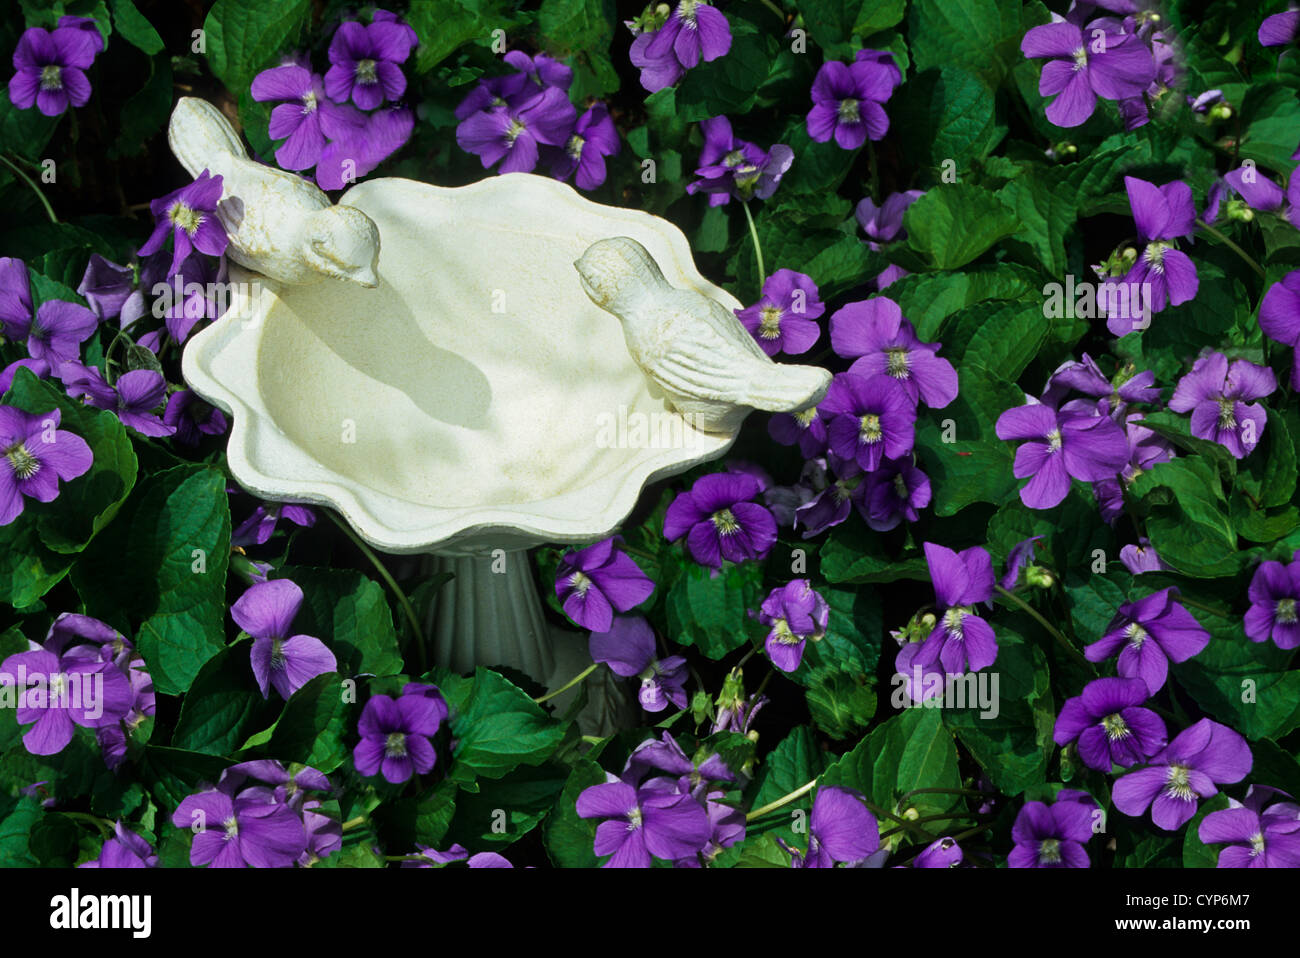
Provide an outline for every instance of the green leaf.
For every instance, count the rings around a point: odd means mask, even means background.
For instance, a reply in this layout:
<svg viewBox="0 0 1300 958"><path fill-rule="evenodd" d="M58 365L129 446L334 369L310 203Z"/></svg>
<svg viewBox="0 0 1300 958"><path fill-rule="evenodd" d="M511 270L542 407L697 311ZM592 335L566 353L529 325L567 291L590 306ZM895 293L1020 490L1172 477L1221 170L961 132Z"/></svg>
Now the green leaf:
<svg viewBox="0 0 1300 958"><path fill-rule="evenodd" d="M4 403L34 415L49 413L57 408L61 412L57 430L69 432L84 439L95 459L90 470L76 479L60 483L59 497L49 505L27 500L24 512L30 510L42 543L52 552L73 553L81 551L92 538L110 522L130 492L136 480L137 460L124 428L113 412L97 410L70 399L47 382L37 379L29 370L19 369Z"/></svg>
<svg viewBox="0 0 1300 958"><path fill-rule="evenodd" d="M1186 456L1157 464L1137 477L1130 488L1131 493L1149 510L1146 523L1148 537L1163 561L1175 570L1194 577L1209 578L1232 574L1250 557L1237 551L1236 533L1227 513L1227 504L1214 466L1198 456Z"/></svg>
<svg viewBox="0 0 1300 958"><path fill-rule="evenodd" d="M917 166L937 171L947 160L956 163L954 172L969 171L972 161L986 156L1006 129L997 126L993 93L981 78L959 67L946 65L927 70L908 81L888 108L894 115L912 117L912 121L898 126L901 147Z"/></svg>
<svg viewBox="0 0 1300 958"><path fill-rule="evenodd" d="M832 738L843 739L860 733L866 729L876 712L877 698L874 688L867 682L865 676L836 668L821 668L810 672L805 695L810 715L817 726Z"/></svg>
<svg viewBox="0 0 1300 958"><path fill-rule="evenodd" d="M575 765L555 806L554 812L547 818L544 828L544 840L548 856L553 865L562 868L590 868L599 864L594 852L594 841L598 820L580 818L576 811L577 797L587 788L605 782L605 773L599 764L583 757Z"/></svg>
<svg viewBox="0 0 1300 958"><path fill-rule="evenodd" d="M857 789L878 807L899 813L905 809L895 807L904 794L920 788L959 789L961 785L956 752L951 735L945 728L938 710L930 708L908 708L876 728L853 749L828 768L819 785L837 785ZM907 807L915 808L921 816L945 812L957 803L957 796L935 793L913 795L906 803Z"/></svg>
<svg viewBox="0 0 1300 958"><path fill-rule="evenodd" d="M73 579L89 614L109 622L135 638L159 693L176 694L187 690L203 665L225 645L225 576L229 558L230 520L224 475L213 467L190 465L171 468L149 478L135 490L113 523L99 536L77 564Z"/></svg>
<svg viewBox="0 0 1300 958"><path fill-rule="evenodd" d="M217 0L208 13L204 23L208 61L213 73L232 91L238 92L248 87L255 74L270 64L279 50L307 23L311 7L311 0Z"/></svg>
<svg viewBox="0 0 1300 958"><path fill-rule="evenodd" d="M1023 12L1021 0L912 0L908 17L908 33L913 61L918 71L946 65L959 66L976 73L991 86L998 86L1010 65L1022 62L1019 45L1028 27L1047 20L1045 13L1036 18Z"/></svg>
<svg viewBox="0 0 1300 958"><path fill-rule="evenodd" d="M580 101L590 96L601 96L619 89L619 78L608 56L618 18L613 0L544 0L538 14L538 33L547 39L547 49L552 55L568 59L575 68L575 90L570 90L571 96Z"/></svg>
<svg viewBox="0 0 1300 958"><path fill-rule="evenodd" d="M173 73L170 63L164 59L158 58L150 61L150 76L143 87L123 102L116 137L108 153L110 159L138 155L145 152L153 135L165 127L173 105Z"/></svg>
<svg viewBox="0 0 1300 958"><path fill-rule="evenodd" d="M459 47L473 40L479 40L485 44L491 41L493 29L507 30L516 23L508 7L498 0L412 0L406 20L418 34L420 43L415 52L415 68L417 73L425 73L441 62Z"/></svg>
<svg viewBox="0 0 1300 958"><path fill-rule="evenodd" d="M163 40L146 17L141 13L132 0L112 0L113 25L121 36L146 54L151 56L162 51L165 47Z"/></svg>
<svg viewBox="0 0 1300 958"><path fill-rule="evenodd" d="M463 685L454 692L442 689L452 707L451 728L455 744L449 777L458 782L466 782L477 776L498 780L520 765L539 765L551 754L565 735L567 724L553 719L523 691L498 673L479 666L467 691Z"/></svg>
<svg viewBox="0 0 1300 958"><path fill-rule="evenodd" d="M703 62L687 72L677 89L676 104L681 117L691 123L719 115L738 116L753 108L758 98L758 91L781 62L792 54L783 49L775 34L760 33L747 21L732 18L732 44L728 54L709 62Z"/></svg>
<svg viewBox="0 0 1300 958"><path fill-rule="evenodd" d="M1296 130L1300 128L1300 105L1294 91L1276 83L1257 83L1250 87L1241 106L1241 115L1248 125L1240 143L1238 156L1243 159L1251 159L1269 169L1280 171L1289 170L1292 166L1291 154L1295 151Z"/></svg>
<svg viewBox="0 0 1300 958"><path fill-rule="evenodd" d="M571 770L566 766L553 762L547 762L539 767L519 767L500 780L481 782L478 792L461 792L456 801L455 816L447 833L447 843L456 842L473 849L509 845L539 825L559 800Z"/></svg>
<svg viewBox="0 0 1300 958"><path fill-rule="evenodd" d="M170 815L185 797L199 790L200 786L214 787L222 772L230 763L224 758L177 748L148 745L143 750L137 769L141 779L148 787L158 805Z"/></svg>
<svg viewBox="0 0 1300 958"><path fill-rule="evenodd" d="M0 600L19 609L32 605L66 576L72 565L74 556L52 552L42 544L37 534L35 524L20 518L0 528Z"/></svg>
<svg viewBox="0 0 1300 958"><path fill-rule="evenodd" d="M929 342L939 338L940 328L948 317L974 304L992 300L1031 300L1041 308L1039 275L1024 267L1006 264L977 268L961 272L917 273L906 275L889 286L887 295L898 303L904 314L914 325L921 340Z"/></svg>
<svg viewBox="0 0 1300 958"><path fill-rule="evenodd" d="M759 785L750 806L760 808L793 792L821 774L826 769L827 759L819 746L812 730L806 726L796 726L764 760L758 778ZM773 832L793 844L797 841L793 827L794 813L799 810L805 817L811 813L812 792L782 807L782 812L763 817L750 826L750 834L760 831Z"/></svg>
<svg viewBox="0 0 1300 958"><path fill-rule="evenodd" d="M1290 502L1295 491L1297 479L1297 464L1296 449L1284 418L1275 411L1268 409L1268 419L1258 447L1243 463L1245 468L1239 471L1236 478L1236 486L1247 493L1261 506L1272 507L1284 505Z"/></svg>
<svg viewBox="0 0 1300 958"><path fill-rule="evenodd" d="M316 676L294 693L285 705L283 713L276 723L268 745L264 750L267 756L286 762L301 762L328 774L338 768L348 756L348 750L343 741L345 730L343 718L346 710L339 673L330 672Z"/></svg>
<svg viewBox="0 0 1300 958"><path fill-rule="evenodd" d="M993 193L981 187L963 183L933 187L909 207L904 215L904 227L908 235L907 245L918 254L923 263L930 268L944 270L958 268L975 259L1004 237L1014 234L1021 227L1016 213Z"/></svg>
<svg viewBox="0 0 1300 958"><path fill-rule="evenodd" d="M1190 820L1185 829L1182 851L1182 868L1217 868L1218 855L1223 846L1219 845L1208 846L1201 842L1199 835L1200 824L1208 814L1229 808L1228 796L1221 792L1211 799L1201 803L1196 815Z"/></svg>
<svg viewBox="0 0 1300 958"><path fill-rule="evenodd" d="M845 522L833 528L819 552L819 571L830 582L861 584L893 581L904 578L928 582L930 577L924 556L916 555L905 559L891 556L886 548L882 535L867 528L857 514L852 514Z"/></svg>
<svg viewBox="0 0 1300 958"><path fill-rule="evenodd" d="M372 674L378 676L394 675L402 672L403 664L397 641L392 615L383 587L357 571L285 566L274 573L274 578L290 579L303 590L304 600L293 626L295 633L309 635L321 639L336 656L340 673L344 675Z"/></svg>
<svg viewBox="0 0 1300 958"><path fill-rule="evenodd" d="M38 160L52 136L62 116L46 117L34 106L24 110L15 106L7 95L0 96L0 143L5 144L5 149L27 160ZM13 176L7 168L0 167L0 176ZM31 177L38 182L39 177ZM32 172L27 171L30 178Z"/></svg>
<svg viewBox="0 0 1300 958"><path fill-rule="evenodd" d="M711 659L719 659L747 643L749 634L757 634L756 629L747 628L746 610L757 608L762 599L762 569L758 563L728 564L715 576L707 568L691 562L684 565L680 574L669 587L665 603L668 633L677 643L694 646Z"/></svg>
<svg viewBox="0 0 1300 958"><path fill-rule="evenodd" d="M249 655L251 644L244 640L222 649L202 666L182 703L171 744L179 748L216 755L230 755L236 752L252 731L273 721L279 706L264 699L257 687Z"/></svg>
<svg viewBox="0 0 1300 958"><path fill-rule="evenodd" d="M898 24L903 19L907 0L804 0L798 6L813 40L824 50L827 59L838 58L852 54L852 37L865 37Z"/></svg>
<svg viewBox="0 0 1300 958"><path fill-rule="evenodd" d="M0 822L0 867L6 868L27 867L36 867L38 862L29 849L29 838L34 827L44 813L40 800L32 796L20 796L15 803L6 796L0 798L0 809L4 809L4 815Z"/></svg>
<svg viewBox="0 0 1300 958"><path fill-rule="evenodd" d="M1001 621L996 626L998 653L994 666L977 673L968 673L951 681L953 702L966 707L945 707L941 711L945 723L1003 794L1013 797L1044 781L1054 746L1052 736L1055 720L1047 659L1041 648L1028 642Z"/></svg>

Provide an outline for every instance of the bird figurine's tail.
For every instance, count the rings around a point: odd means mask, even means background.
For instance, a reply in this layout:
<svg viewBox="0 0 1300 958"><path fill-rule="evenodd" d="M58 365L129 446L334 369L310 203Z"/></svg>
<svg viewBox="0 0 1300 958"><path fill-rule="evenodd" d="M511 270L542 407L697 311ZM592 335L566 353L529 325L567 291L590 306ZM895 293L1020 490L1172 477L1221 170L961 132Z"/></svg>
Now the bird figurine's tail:
<svg viewBox="0 0 1300 958"><path fill-rule="evenodd" d="M228 158L245 158L248 154L239 136L224 115L214 106L205 100L193 97L182 97L171 115L168 132L169 144L173 152L192 177L197 177L205 168L217 174L225 164L221 161Z"/></svg>

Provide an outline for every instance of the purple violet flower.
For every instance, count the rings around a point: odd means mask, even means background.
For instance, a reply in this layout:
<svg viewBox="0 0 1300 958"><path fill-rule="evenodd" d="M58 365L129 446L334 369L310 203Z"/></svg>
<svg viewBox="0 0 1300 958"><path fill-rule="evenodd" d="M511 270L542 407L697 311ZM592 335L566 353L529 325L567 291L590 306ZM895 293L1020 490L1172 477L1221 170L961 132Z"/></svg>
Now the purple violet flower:
<svg viewBox="0 0 1300 958"><path fill-rule="evenodd" d="M172 817L172 823L177 829L195 831L190 853L190 865L219 868L266 867L292 867L305 851L307 841L305 827L295 811L287 805L270 802L254 788L233 796L215 788L189 795L181 801Z"/></svg>
<svg viewBox="0 0 1300 958"><path fill-rule="evenodd" d="M793 673L799 668L807 640L819 641L826 633L829 617L829 605L821 595L812 589L811 581L804 579L794 579L784 586L772 589L762 604L758 618L762 624L771 627L766 639L765 648L773 664L784 672Z"/></svg>
<svg viewBox="0 0 1300 958"><path fill-rule="evenodd" d="M386 695L374 695L368 700L357 725L361 740L353 751L354 764L361 775L370 776L382 771L384 778L392 784L401 784L416 774L423 774L431 770L436 762L436 752L430 740L436 734L449 713L446 703L436 691L428 692L432 687L408 683L397 701Z"/></svg>
<svg viewBox="0 0 1300 958"><path fill-rule="evenodd" d="M1060 128L1078 127L1092 116L1098 97L1118 101L1142 96L1155 80L1156 68L1152 52L1138 35L1123 33L1120 24L1104 20L1094 22L1086 28L1067 22L1054 22L1031 28L1021 42L1021 51L1029 59L1049 59L1042 69L1039 84L1040 95L1057 97L1046 107L1047 119ZM1102 36L1094 36L1097 29L1103 30Z"/></svg>
<svg viewBox="0 0 1300 958"><path fill-rule="evenodd" d="M408 58L413 45L411 29L397 23L379 20L366 26L350 21L341 24L331 40L327 54L332 65L324 77L324 87L328 97L338 103L345 103L350 97L359 109L369 111L379 106L386 100L397 101L406 90L406 79L399 66Z"/></svg>
<svg viewBox="0 0 1300 958"><path fill-rule="evenodd" d="M810 460L822 455L826 451L828 439L825 421L819 416L818 407L814 406L795 413L782 413L774 414L769 421L768 428L769 435L780 444L788 446L797 445L803 458Z"/></svg>
<svg viewBox="0 0 1300 958"><path fill-rule="evenodd" d="M544 150L551 158L552 175L563 182L576 173L575 182L579 189L592 190L604 183L606 176L605 157L617 155L621 149L617 130L604 103L595 103L579 117L574 129L562 147L549 147Z"/></svg>
<svg viewBox="0 0 1300 958"><path fill-rule="evenodd" d="M8 84L10 99L19 109L28 109L35 105L43 115L52 117L62 114L69 106L80 107L89 102L91 86L84 72L91 66L95 56L104 45L98 30L93 30L94 38L74 24L64 24L62 20L53 31L32 27L23 32L13 54L12 62L16 72Z"/></svg>
<svg viewBox="0 0 1300 958"><path fill-rule="evenodd" d="M766 558L776 540L777 530L775 519L767 508L751 501L761 491L761 483L751 475L735 473L714 473L700 477L690 490L678 494L668 508L665 518L664 535L671 543L685 536L692 557L703 566L720 570L722 558L734 562Z"/></svg>
<svg viewBox="0 0 1300 958"><path fill-rule="evenodd" d="M174 246L170 272L174 274L193 249L214 256L223 255L228 244L228 237L216 214L217 205L222 195L222 176L212 176L206 168L192 183L150 203L157 224L151 236L138 252L139 256L147 256L161 249L168 235L173 236Z"/></svg>
<svg viewBox="0 0 1300 958"><path fill-rule="evenodd" d="M818 288L808 275L788 269L779 269L765 280L759 302L744 309L735 310L736 315L766 354L772 356L782 352L793 355L805 353L817 342L821 331L815 320L824 313L825 307L819 298Z"/></svg>
<svg viewBox="0 0 1300 958"><path fill-rule="evenodd" d="M828 438L830 450L839 457L855 461L862 470L869 472L878 468L884 459L899 459L911 453L914 443L915 403L900 380L885 373L865 377L849 371L835 376L825 397L818 408L828 421Z"/></svg>
<svg viewBox="0 0 1300 958"><path fill-rule="evenodd" d="M1017 815L1012 831L1014 847L1008 855L1007 863L1010 868L1089 868L1090 861L1083 847L1093 835L1094 810L1083 802L1064 800L1058 798L1051 806L1039 801L1026 803Z"/></svg>
<svg viewBox="0 0 1300 958"><path fill-rule="evenodd" d="M1239 782L1252 770L1253 758L1245 739L1233 729L1207 719L1202 719L1174 738L1164 750L1152 758L1146 767L1126 774L1116 780L1112 789L1112 801L1117 809L1129 816L1140 817L1150 806L1154 825L1167 831L1179 829L1196 814L1199 800L1212 797L1218 792L1217 785Z"/></svg>
<svg viewBox="0 0 1300 958"><path fill-rule="evenodd" d="M113 412L123 424L146 436L160 437L173 435L174 428L166 423L153 411L163 404L167 387L166 381L160 373L145 369L132 370L121 375L114 385L109 385L97 368L85 366L79 362L68 362L62 366L63 382L70 397L84 400L88 406Z"/></svg>
<svg viewBox="0 0 1300 958"><path fill-rule="evenodd" d="M289 579L279 579L250 587L231 607L231 615L237 625L254 639L250 653L252 668L263 697L267 699L271 686L286 700L314 677L338 670L335 656L320 639L301 634L289 636L290 627L303 602L303 591Z"/></svg>
<svg viewBox="0 0 1300 958"><path fill-rule="evenodd" d="M1300 10L1290 10L1264 18L1258 30L1257 37L1261 46L1286 46L1295 42L1300 35Z"/></svg>
<svg viewBox="0 0 1300 958"><path fill-rule="evenodd" d="M856 359L848 372L864 377L884 374L900 382L912 402L920 401L932 408L944 408L955 398L958 392L958 376L951 363L936 356L942 344L921 342L896 302L883 295L848 304L835 312L829 320L833 352L842 357Z"/></svg>
<svg viewBox="0 0 1300 958"><path fill-rule="evenodd" d="M576 624L595 633L604 633L610 630L615 610L624 614L643 602L654 592L655 585L628 554L621 550L621 537L611 537L580 550L566 553L557 567L555 589L566 613Z"/></svg>
<svg viewBox="0 0 1300 958"><path fill-rule="evenodd" d="M651 39L643 52L644 57L652 61L667 57L670 51L684 70L695 67L702 58L706 63L715 60L729 52L733 40L727 18L714 7L699 0L678 0L662 27L650 35Z"/></svg>
<svg viewBox="0 0 1300 958"><path fill-rule="evenodd" d="M919 517L919 511L930 504L932 493L929 477L914 464L910 455L897 460L885 459L878 469L866 474L864 480L853 490L852 501L869 528L878 531L887 531L897 527L902 521L915 522Z"/></svg>
<svg viewBox="0 0 1300 958"><path fill-rule="evenodd" d="M1120 284L1139 294L1120 298L1118 303L1107 303L1108 329L1115 336L1122 336L1144 327L1149 320L1146 310L1161 312L1169 305L1179 305L1195 298L1200 286L1194 263L1173 244L1176 239L1192 237L1196 217L1191 188L1179 179L1159 187L1149 182L1126 175L1125 183L1141 249L1129 270Z"/></svg>
<svg viewBox="0 0 1300 958"><path fill-rule="evenodd" d="M881 140L889 129L889 118L883 106L901 80L901 74L890 58L875 59L857 59L852 65L832 60L822 64L813 82L811 94L814 105L806 117L806 129L810 138L818 142L827 142L833 139L842 149L857 149L868 140Z"/></svg>
<svg viewBox="0 0 1300 958"><path fill-rule="evenodd" d="M1257 643L1272 639L1279 649L1288 650L1300 647L1300 616L1297 612L1297 605L1300 600L1300 550L1287 565L1276 561L1264 561L1256 570L1249 586L1248 594L1251 604L1244 617L1244 629L1247 637Z"/></svg>
<svg viewBox="0 0 1300 958"><path fill-rule="evenodd" d="M991 601L995 581L990 554L982 547L973 547L958 553L944 546L926 542L923 546L936 597L936 625L925 641L905 643L897 655L895 667L897 673L914 680L918 669L924 675L935 673L940 667L949 677L979 671L993 664L997 657L998 647L993 628L974 611L977 604Z"/></svg>
<svg viewBox="0 0 1300 958"><path fill-rule="evenodd" d="M1268 396L1277 389L1276 377L1270 368L1239 359L1230 363L1222 353L1215 352L1198 359L1192 370L1180 380L1168 404L1170 411L1191 413L1190 428L1194 436L1220 443L1236 458L1241 459L1250 454L1261 439L1267 422L1266 408L1260 403L1248 404L1242 400L1258 399Z"/></svg>
<svg viewBox="0 0 1300 958"><path fill-rule="evenodd" d="M321 77L300 65L290 63L262 71L252 81L250 92L255 101L280 103L272 109L268 132L271 140L285 140L275 151L276 162L283 169L293 171L309 170L317 164L325 148L327 139L339 139L356 131L364 119L349 107L339 105L327 98Z"/></svg>
<svg viewBox="0 0 1300 958"><path fill-rule="evenodd" d="M1104 635L1097 641L1085 647L1084 655L1091 662L1103 661L1118 653L1117 672L1124 678L1142 678L1152 695L1162 688L1167 678L1169 661L1182 662L1198 654L1209 643L1210 635L1184 607L1175 601L1177 589L1170 587L1121 606Z"/></svg>
<svg viewBox="0 0 1300 958"><path fill-rule="evenodd" d="M958 867L962 864L963 852L958 843L951 837L944 836L936 840L914 858L912 862L912 868L953 868Z"/></svg>
<svg viewBox="0 0 1300 958"><path fill-rule="evenodd" d="M485 170L501 161L500 173L532 171L537 166L540 145L564 147L575 125L576 111L565 92L557 87L549 87L520 107L504 106L474 113L457 126L457 142L463 150L478 155Z"/></svg>
<svg viewBox="0 0 1300 958"><path fill-rule="evenodd" d="M79 295L86 299L96 318L101 321L116 318L121 314L123 306L133 291L134 279L134 269L116 264L97 253L91 253L80 284L76 290Z"/></svg>
<svg viewBox="0 0 1300 958"><path fill-rule="evenodd" d="M173 438L184 445L193 446L198 444L202 435L222 435L228 430L228 422L221 410L203 400L195 393L187 388L170 393L162 418L164 423L174 429Z"/></svg>
<svg viewBox="0 0 1300 958"><path fill-rule="evenodd" d="M673 780L651 779L637 787L609 776L613 780L586 788L577 798L576 810L579 817L604 819L597 828L593 851L598 856L611 855L603 868L649 868L653 858L674 861L694 856L710 841L713 831L707 812L689 792L679 793Z"/></svg>
<svg viewBox="0 0 1300 958"><path fill-rule="evenodd" d="M654 632L643 616L620 616L614 618L610 627L603 632L592 631L589 640L589 651L593 661L606 663L615 674L625 677L639 677L641 681L638 697L643 708L649 712L660 712L671 702L681 709L688 707L684 684L688 674L685 657L675 656L660 660L656 658Z"/></svg>
<svg viewBox="0 0 1300 958"><path fill-rule="evenodd" d="M251 515L232 531L231 545L241 547L265 544L272 536L281 517L302 528L312 528L316 521L316 514L313 508L309 506L289 503L263 503L257 507Z"/></svg>
<svg viewBox="0 0 1300 958"><path fill-rule="evenodd" d="M1034 509L1050 509L1061 503L1069 493L1072 478L1093 482L1114 478L1124 466L1128 456L1128 444L1124 431L1107 416L1094 416L1054 409L1041 403L1031 403L1003 411L994 427L998 438L1006 440L1028 440L1017 449L1012 474L1017 478L1033 477L1019 492L1024 505Z"/></svg>
<svg viewBox="0 0 1300 958"><path fill-rule="evenodd" d="M890 194L878 208L870 197L863 199L856 208L855 217L868 237L868 248L874 252L879 252L885 243L904 240L907 234L903 226L903 216L908 207L925 193L921 189ZM907 275L909 271L892 264L875 277L876 291L882 291L899 279Z"/></svg>
<svg viewBox="0 0 1300 958"><path fill-rule="evenodd" d="M408 141L414 128L414 112L410 108L393 106L378 109L326 145L316 166L315 178L318 186L324 190L338 190L369 173Z"/></svg>
<svg viewBox="0 0 1300 958"><path fill-rule="evenodd" d="M1101 678L1087 683L1081 695L1067 699L1055 723L1054 740L1061 747L1074 741L1081 761L1090 768L1109 774L1113 764L1128 768L1143 762L1163 749L1168 741L1164 721L1153 711L1141 707L1151 695L1142 679Z"/></svg>
<svg viewBox="0 0 1300 958"><path fill-rule="evenodd" d="M1288 800L1291 796L1277 789L1252 785L1241 803L1229 797L1230 808L1209 813L1202 821L1198 829L1198 837L1205 845L1220 844L1226 846L1220 850L1217 862L1218 868L1300 867L1300 805Z"/></svg>
<svg viewBox="0 0 1300 958"><path fill-rule="evenodd" d="M1294 351L1291 379L1292 387L1300 389L1300 326L1300 269L1292 271L1270 287L1260 303L1258 320L1261 330L1272 340L1292 347ZM1300 177L1293 175L1292 180L1300 183Z"/></svg>
<svg viewBox="0 0 1300 958"><path fill-rule="evenodd" d="M791 855L793 868L835 868L837 863L856 863L876 853L880 847L878 822L873 814L865 805L861 793L852 789L834 786L823 786L818 789L809 820L809 842L806 856L779 839L778 843Z"/></svg>
<svg viewBox="0 0 1300 958"><path fill-rule="evenodd" d="M1168 568L1160 558L1155 549L1146 538L1142 536L1137 544L1127 544L1121 550L1120 555L1121 561L1127 570L1135 576L1147 572L1168 570Z"/></svg>
<svg viewBox="0 0 1300 958"><path fill-rule="evenodd" d="M119 820L115 823L113 836L104 841L97 858L82 863L78 868L150 868L157 867L158 857L146 840L127 828Z"/></svg>
<svg viewBox="0 0 1300 958"><path fill-rule="evenodd" d="M1008 555L1004 575L998 584L1004 589L1009 591L1015 588L1019 581L1021 570L1034 561L1036 544L1043 539L1044 535L1037 535L1021 541L1012 548Z"/></svg>
<svg viewBox="0 0 1300 958"><path fill-rule="evenodd" d="M59 300L47 300L34 311L28 271L24 263L16 258L0 258L0 325L5 339L16 342L25 339L30 358L44 362L50 371L57 371L62 363L80 358L80 345L94 334L99 322L94 313L84 306Z"/></svg>
<svg viewBox="0 0 1300 958"><path fill-rule="evenodd" d="M59 494L58 481L75 479L86 473L93 463L93 454L84 439L70 432L57 429L62 413L57 407L43 414L30 415L12 406L0 406L0 526L8 525L23 512L27 496L43 503L53 501Z"/></svg>

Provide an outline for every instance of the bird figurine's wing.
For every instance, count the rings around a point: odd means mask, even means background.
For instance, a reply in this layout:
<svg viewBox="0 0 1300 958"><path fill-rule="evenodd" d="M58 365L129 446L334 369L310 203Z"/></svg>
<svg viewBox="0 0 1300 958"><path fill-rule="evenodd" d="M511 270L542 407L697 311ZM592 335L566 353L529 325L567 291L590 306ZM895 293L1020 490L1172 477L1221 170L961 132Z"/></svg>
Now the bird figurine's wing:
<svg viewBox="0 0 1300 958"><path fill-rule="evenodd" d="M168 141L173 153L191 175L197 178L205 168L214 174L228 171L234 159L247 159L247 152L239 136L224 115L211 103L195 97L182 97L173 111L168 128Z"/></svg>

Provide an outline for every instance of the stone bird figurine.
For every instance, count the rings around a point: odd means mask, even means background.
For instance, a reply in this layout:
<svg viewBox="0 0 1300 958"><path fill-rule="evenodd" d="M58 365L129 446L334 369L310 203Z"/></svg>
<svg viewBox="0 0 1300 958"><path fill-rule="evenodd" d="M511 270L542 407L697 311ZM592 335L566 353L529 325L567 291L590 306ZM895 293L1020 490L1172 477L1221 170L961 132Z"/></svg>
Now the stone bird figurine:
<svg viewBox="0 0 1300 958"><path fill-rule="evenodd" d="M366 214L349 206L332 204L326 194L303 177L252 161L233 127L213 105L199 98L182 97L171 115L167 139L174 154L191 175L196 177L205 169L223 178L223 195L216 214L229 235L228 255L233 261L284 284L303 285L329 278L347 280L372 289L379 284L376 273L380 244L377 226Z"/></svg>
<svg viewBox="0 0 1300 958"><path fill-rule="evenodd" d="M651 381L665 392L671 405L703 432L733 433L750 411L793 412L814 405L823 398L832 378L829 371L820 367L775 363L766 355L732 312L703 294L671 286L644 246L629 237L616 237L595 241L575 263L584 290L594 303L621 320L630 353Z"/></svg>

